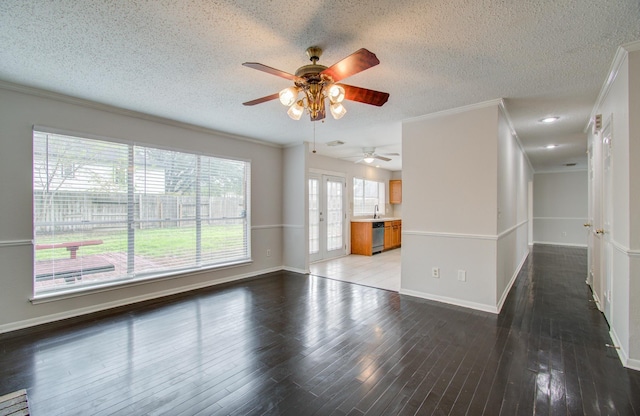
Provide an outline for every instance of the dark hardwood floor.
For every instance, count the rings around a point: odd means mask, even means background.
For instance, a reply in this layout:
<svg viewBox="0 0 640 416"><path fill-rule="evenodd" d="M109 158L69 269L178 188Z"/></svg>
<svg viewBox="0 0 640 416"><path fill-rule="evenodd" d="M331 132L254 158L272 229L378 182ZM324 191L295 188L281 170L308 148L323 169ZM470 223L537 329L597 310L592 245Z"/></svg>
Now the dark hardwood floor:
<svg viewBox="0 0 640 416"><path fill-rule="evenodd" d="M343 282L286 272L273 273L260 278L222 286L161 302L140 305L127 311L51 329L3 335L0 339L0 396L26 387L33 415L368 415L638 415L640 411L640 373L623 368L610 344L607 323L594 306L585 280L586 250L535 245L499 316Z"/></svg>

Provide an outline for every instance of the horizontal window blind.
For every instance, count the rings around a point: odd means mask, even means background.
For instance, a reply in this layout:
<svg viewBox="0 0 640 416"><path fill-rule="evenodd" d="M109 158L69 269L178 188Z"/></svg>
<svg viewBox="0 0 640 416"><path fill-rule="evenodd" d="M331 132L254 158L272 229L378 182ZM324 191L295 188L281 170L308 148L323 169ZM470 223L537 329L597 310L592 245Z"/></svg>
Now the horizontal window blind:
<svg viewBox="0 0 640 416"><path fill-rule="evenodd" d="M129 144L34 131L34 147L33 172L34 182L35 294L109 282L138 279L247 261L250 257L250 222L249 218L250 166L249 162Z"/></svg>
<svg viewBox="0 0 640 416"><path fill-rule="evenodd" d="M368 215L373 215L377 205L378 211L376 212L381 215L385 214L385 204L386 200L385 183L381 182L363 179L354 177L353 182L353 206L353 216Z"/></svg>

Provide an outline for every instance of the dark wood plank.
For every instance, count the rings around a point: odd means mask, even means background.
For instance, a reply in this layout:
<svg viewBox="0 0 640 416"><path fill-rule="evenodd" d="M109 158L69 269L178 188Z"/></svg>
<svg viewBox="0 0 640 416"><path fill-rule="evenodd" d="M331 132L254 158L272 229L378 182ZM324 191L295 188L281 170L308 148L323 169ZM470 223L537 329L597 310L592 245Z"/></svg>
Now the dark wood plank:
<svg viewBox="0 0 640 416"><path fill-rule="evenodd" d="M591 294L584 282L586 270L586 250L535 245L499 315L475 311L357 285L282 271L256 278L98 314L0 336L0 395L26 387L33 414L59 415L82 414L215 415L219 414L312 415L387 415L422 414L451 415L598 415L605 414L638 415L640 410L640 373L622 367L614 350L604 346L610 342L606 321L590 300Z"/></svg>

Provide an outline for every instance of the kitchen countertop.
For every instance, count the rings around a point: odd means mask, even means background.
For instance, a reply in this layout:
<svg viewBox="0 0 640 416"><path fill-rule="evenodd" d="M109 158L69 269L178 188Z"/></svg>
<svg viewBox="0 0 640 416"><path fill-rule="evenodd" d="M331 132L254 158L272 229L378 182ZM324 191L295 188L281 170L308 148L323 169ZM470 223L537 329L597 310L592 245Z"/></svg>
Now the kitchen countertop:
<svg viewBox="0 0 640 416"><path fill-rule="evenodd" d="M382 218L375 218L377 219L369 218L353 218L352 217L351 222L379 222L392 221L396 221L401 220L401 218L395 217L384 217Z"/></svg>

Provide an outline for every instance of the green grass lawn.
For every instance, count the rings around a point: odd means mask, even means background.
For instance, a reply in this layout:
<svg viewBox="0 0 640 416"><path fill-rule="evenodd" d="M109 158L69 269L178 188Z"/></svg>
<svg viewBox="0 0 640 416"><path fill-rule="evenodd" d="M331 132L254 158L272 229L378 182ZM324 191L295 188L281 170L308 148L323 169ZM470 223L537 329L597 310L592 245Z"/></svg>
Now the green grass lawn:
<svg viewBox="0 0 640 416"><path fill-rule="evenodd" d="M177 253L185 253L194 252L196 247L196 233L195 228L187 227L174 227L170 228L160 228L135 230L135 254L147 257L164 257ZM127 251L127 234L125 230L116 231L99 231L71 233L37 238L35 244L53 244L73 241L96 240L102 240L104 244L80 247L77 253L80 256ZM201 247L204 252L212 252L232 249L241 247L243 240L243 225L226 225L202 226L202 232ZM69 252L64 248L59 249L52 249L36 250L36 260L49 260L69 257Z"/></svg>

